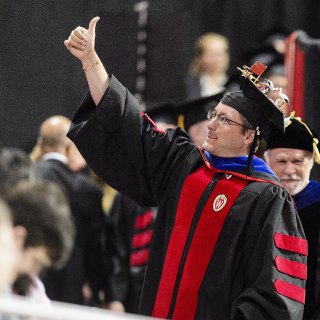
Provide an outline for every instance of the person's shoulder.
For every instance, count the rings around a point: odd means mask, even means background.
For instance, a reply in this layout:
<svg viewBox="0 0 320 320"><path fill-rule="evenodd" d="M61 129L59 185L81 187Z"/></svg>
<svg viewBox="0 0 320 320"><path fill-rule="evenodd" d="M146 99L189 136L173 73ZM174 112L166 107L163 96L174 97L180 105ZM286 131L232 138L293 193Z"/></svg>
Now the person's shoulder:
<svg viewBox="0 0 320 320"><path fill-rule="evenodd" d="M280 183L280 182L277 177L267 173L259 172L260 173L255 173L252 177L248 177L246 178L250 181L249 182L246 188L246 191L254 193L258 195L264 192L270 191L274 196L279 195L287 197L289 196L288 192L285 189Z"/></svg>
<svg viewBox="0 0 320 320"><path fill-rule="evenodd" d="M94 180L88 175L84 173L80 172L75 172L74 175L75 183L80 190L84 190L90 192L98 193L102 193L102 187L99 183Z"/></svg>
<svg viewBox="0 0 320 320"><path fill-rule="evenodd" d="M41 159L37 161L32 165L36 168L43 168L60 167L67 167L67 165L62 161L55 159Z"/></svg>
<svg viewBox="0 0 320 320"><path fill-rule="evenodd" d="M253 171L252 176L253 179L256 179L257 182L262 182L280 186L282 188L281 183L279 179L275 174L270 171L266 170L261 170L263 171ZM271 168L267 167L265 168L269 168L269 169Z"/></svg>
<svg viewBox="0 0 320 320"><path fill-rule="evenodd" d="M73 174L73 172L69 169L68 165L58 160L40 160L35 163L34 162L33 168L34 170L36 175L39 176L39 175L44 178L52 179L57 178L60 180L61 176L68 177L72 178Z"/></svg>
<svg viewBox="0 0 320 320"><path fill-rule="evenodd" d="M309 184L311 189L320 194L320 182L315 180L310 180Z"/></svg>

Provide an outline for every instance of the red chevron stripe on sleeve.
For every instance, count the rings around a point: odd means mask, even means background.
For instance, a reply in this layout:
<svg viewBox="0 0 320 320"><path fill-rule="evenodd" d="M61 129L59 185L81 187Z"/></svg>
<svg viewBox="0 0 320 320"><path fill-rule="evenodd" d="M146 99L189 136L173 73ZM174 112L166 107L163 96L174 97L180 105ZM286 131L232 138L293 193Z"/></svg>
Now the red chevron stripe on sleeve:
<svg viewBox="0 0 320 320"><path fill-rule="evenodd" d="M277 292L282 295L291 299L295 300L304 304L305 302L305 289L301 287L297 286L281 280L277 279L274 284L274 286Z"/></svg>
<svg viewBox="0 0 320 320"><path fill-rule="evenodd" d="M148 210L142 214L137 216L135 220L135 230L140 230L144 229L149 226L151 227L151 223L152 224L154 219L153 216L152 210Z"/></svg>
<svg viewBox="0 0 320 320"><path fill-rule="evenodd" d="M137 252L133 252L130 257L130 266L134 266L135 267L143 265L146 265L148 261L149 251L151 251L147 248L148 249L143 249Z"/></svg>
<svg viewBox="0 0 320 320"><path fill-rule="evenodd" d="M275 260L275 263L278 271L282 272L291 276L305 280L307 279L307 265L303 263L297 262L279 257L278 255Z"/></svg>
<svg viewBox="0 0 320 320"><path fill-rule="evenodd" d="M282 249L301 254L302 255L307 256L308 254L308 244L307 240L300 238L283 234L279 233L276 233L274 237L275 244L277 248Z"/></svg>
<svg viewBox="0 0 320 320"><path fill-rule="evenodd" d="M133 249L137 249L146 246L150 246L150 244L152 237L152 230L147 230L147 231L137 234L134 235L132 241L132 247Z"/></svg>

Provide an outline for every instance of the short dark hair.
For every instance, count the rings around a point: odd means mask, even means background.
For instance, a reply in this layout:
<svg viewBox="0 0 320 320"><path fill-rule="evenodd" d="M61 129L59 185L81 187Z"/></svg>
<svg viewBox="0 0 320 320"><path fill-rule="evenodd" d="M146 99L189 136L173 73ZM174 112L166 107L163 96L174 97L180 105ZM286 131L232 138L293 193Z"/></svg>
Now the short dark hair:
<svg viewBox="0 0 320 320"><path fill-rule="evenodd" d="M255 130L249 121L241 114L240 115L240 116L242 120L243 127L242 128L242 133L244 134L249 130ZM259 139L256 139L254 148L254 152L256 152L258 150L260 142Z"/></svg>
<svg viewBox="0 0 320 320"><path fill-rule="evenodd" d="M0 191L3 191L10 187L11 187L19 181L25 179L30 179L35 176L31 160L26 152L20 149L11 147L4 147L0 149Z"/></svg>
<svg viewBox="0 0 320 320"><path fill-rule="evenodd" d="M242 129L242 133L244 134L249 130L255 130L249 121L241 114L240 113L240 117L243 125Z"/></svg>
<svg viewBox="0 0 320 320"><path fill-rule="evenodd" d="M26 228L27 232L25 243L25 247L33 247L42 246L46 247L48 254L52 261L52 267L59 268L63 267L68 259L73 246L75 234L75 228L68 201L58 185L52 182L44 181L26 181L20 182L4 194L4 198L8 204L12 212L13 220L13 224L22 226Z"/></svg>

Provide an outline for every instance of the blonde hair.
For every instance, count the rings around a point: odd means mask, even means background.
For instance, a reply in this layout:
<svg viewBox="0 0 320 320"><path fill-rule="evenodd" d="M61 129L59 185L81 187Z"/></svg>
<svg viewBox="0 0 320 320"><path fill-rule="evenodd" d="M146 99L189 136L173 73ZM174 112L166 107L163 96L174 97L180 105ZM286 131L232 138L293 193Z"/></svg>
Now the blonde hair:
<svg viewBox="0 0 320 320"><path fill-rule="evenodd" d="M200 72L200 59L208 45L210 43L214 41L220 41L225 43L226 49L228 52L229 50L229 40L224 36L220 34L212 32L209 32L204 34L197 39L195 43L195 56L192 61L190 67L190 73L194 75L198 75Z"/></svg>

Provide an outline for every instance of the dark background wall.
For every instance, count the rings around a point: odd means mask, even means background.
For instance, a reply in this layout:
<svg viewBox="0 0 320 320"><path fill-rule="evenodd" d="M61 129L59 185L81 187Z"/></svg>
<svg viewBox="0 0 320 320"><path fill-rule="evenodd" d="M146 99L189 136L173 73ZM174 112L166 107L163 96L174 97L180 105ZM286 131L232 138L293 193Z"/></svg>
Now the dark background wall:
<svg viewBox="0 0 320 320"><path fill-rule="evenodd" d="M27 0L0 0L0 139L3 144L20 147L29 152L35 142L39 125L46 118L55 114L62 114L71 117L87 88L80 63L67 52L63 44L72 29L79 25L86 26L92 17L98 14L101 18L97 28L97 48L102 59L106 64L108 71L114 73L134 93L135 86L137 14L132 10L136 1L130 0ZM153 103L164 99L183 100L183 80L193 53L193 43L197 36L208 31L220 32L231 40L232 69L240 65L246 64L253 53L261 47L262 39L269 33L277 31L287 34L298 29L305 30L311 37L320 38L320 5L318 1L284 0L214 0L208 1L190 0L149 1L146 101Z"/></svg>

